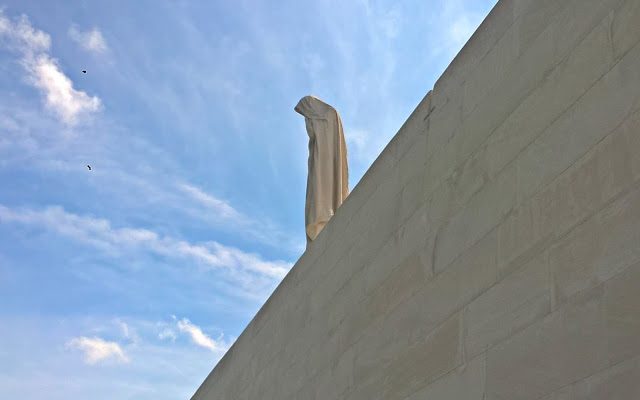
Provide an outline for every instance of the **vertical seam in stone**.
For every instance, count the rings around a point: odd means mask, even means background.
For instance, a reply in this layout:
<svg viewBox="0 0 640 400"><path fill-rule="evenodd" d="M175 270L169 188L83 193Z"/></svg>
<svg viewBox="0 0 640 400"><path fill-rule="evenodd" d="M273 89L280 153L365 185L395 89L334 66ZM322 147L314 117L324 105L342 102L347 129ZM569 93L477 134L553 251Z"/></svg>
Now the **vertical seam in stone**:
<svg viewBox="0 0 640 400"><path fill-rule="evenodd" d="M461 361L463 369L466 367L467 359L466 343L467 331L467 322L466 324L467 316L467 308L468 304L464 306L460 312L460 332L459 337L461 352Z"/></svg>
<svg viewBox="0 0 640 400"><path fill-rule="evenodd" d="M613 29L615 18L615 10L611 10L609 14L608 15L608 22L607 39L609 43L610 49L611 61L613 65L616 61L616 53L615 44L613 38Z"/></svg>

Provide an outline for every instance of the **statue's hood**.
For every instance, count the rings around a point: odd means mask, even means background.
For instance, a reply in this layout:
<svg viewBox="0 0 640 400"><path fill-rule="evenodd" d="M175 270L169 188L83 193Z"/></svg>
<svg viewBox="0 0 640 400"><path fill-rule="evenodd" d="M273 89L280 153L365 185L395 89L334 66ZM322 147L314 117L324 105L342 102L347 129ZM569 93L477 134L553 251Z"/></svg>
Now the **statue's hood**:
<svg viewBox="0 0 640 400"><path fill-rule="evenodd" d="M326 118L327 113L330 111L336 111L333 107L321 100L314 96L309 95L302 98L295 107L294 110L305 117L314 119L321 118Z"/></svg>

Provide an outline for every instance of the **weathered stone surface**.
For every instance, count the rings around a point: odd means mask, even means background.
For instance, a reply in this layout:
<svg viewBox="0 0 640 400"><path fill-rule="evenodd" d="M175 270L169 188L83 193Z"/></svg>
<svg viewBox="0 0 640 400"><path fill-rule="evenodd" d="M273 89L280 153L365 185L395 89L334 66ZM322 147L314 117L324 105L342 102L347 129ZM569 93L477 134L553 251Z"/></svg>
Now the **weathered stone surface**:
<svg viewBox="0 0 640 400"><path fill-rule="evenodd" d="M542 254L531 261L501 281L470 303L465 310L465 348L467 356L472 357L482 352L543 317L550 312L551 290L546 254Z"/></svg>
<svg viewBox="0 0 640 400"><path fill-rule="evenodd" d="M427 386L406 398L406 400L439 399L464 400L483 400L485 391L484 387L485 383L485 368L486 360L483 354Z"/></svg>
<svg viewBox="0 0 640 400"><path fill-rule="evenodd" d="M438 234L435 249L435 270L442 270L457 257L495 227L510 211L515 204L516 194L516 175L514 169L504 171L495 181L488 183L485 188L476 194L466 207L453 217Z"/></svg>
<svg viewBox="0 0 640 400"><path fill-rule="evenodd" d="M606 324L603 317L603 287L592 290L564 305L563 308L492 348L487 352L487 400L496 399L537 399L575 381L587 377L608 366L606 332Z"/></svg>
<svg viewBox="0 0 640 400"><path fill-rule="evenodd" d="M604 371L598 373L564 388L546 397L541 400L622 400L635 399L640 397L640 358L635 358L630 360L620 363Z"/></svg>
<svg viewBox="0 0 640 400"><path fill-rule="evenodd" d="M580 226L559 242L557 246L551 249L550 256L551 269L554 281L555 303L561 303L577 292L587 289L613 277L624 269L640 260L640 225L640 188L620 199Z"/></svg>
<svg viewBox="0 0 640 400"><path fill-rule="evenodd" d="M500 261L500 269L506 273L517 258L537 250L540 245L546 245L555 238L562 236L570 229L590 215L604 206L619 194L632 187L640 177L637 166L640 158L640 143L635 132L640 128L640 112L637 111L623 122L618 128L535 196L512 212L505 222L499 227ZM586 242L578 240L574 245L578 246Z"/></svg>
<svg viewBox="0 0 640 400"><path fill-rule="evenodd" d="M640 61L640 46L635 46L617 65L591 88L572 108L549 127L536 141L531 144L518 160L518 188L519 198L523 200L529 198L542 185L550 181L584 154L599 141L613 131L628 115L637 110L640 104L640 93L636 89L640 84L640 69L636 68ZM601 98L608 98L607 102L602 102Z"/></svg>
<svg viewBox="0 0 640 400"><path fill-rule="evenodd" d="M636 355L640 354L640 289L640 263L637 263L605 284L605 306L609 352L609 360L612 365Z"/></svg>
<svg viewBox="0 0 640 400"><path fill-rule="evenodd" d="M377 375L386 382L383 389L383 398L403 398L425 384L434 380L450 371L459 365L462 360L460 333L461 329L461 314L457 314L440 326L424 339L404 348L396 354L386 368L381 368Z"/></svg>

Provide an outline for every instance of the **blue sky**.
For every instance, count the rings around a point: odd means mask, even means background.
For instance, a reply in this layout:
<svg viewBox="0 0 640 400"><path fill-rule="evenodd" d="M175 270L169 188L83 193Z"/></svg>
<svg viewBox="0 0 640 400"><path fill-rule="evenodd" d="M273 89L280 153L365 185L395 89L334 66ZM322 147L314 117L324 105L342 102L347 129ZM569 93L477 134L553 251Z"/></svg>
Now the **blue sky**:
<svg viewBox="0 0 640 400"><path fill-rule="evenodd" d="M351 189L493 6L494 0L339 1L65 1L0 1L0 351L0 398L41 399L188 399L304 250L304 207L306 176L307 140L303 118L292 110L300 97L311 93L334 105L342 116L347 140Z"/></svg>

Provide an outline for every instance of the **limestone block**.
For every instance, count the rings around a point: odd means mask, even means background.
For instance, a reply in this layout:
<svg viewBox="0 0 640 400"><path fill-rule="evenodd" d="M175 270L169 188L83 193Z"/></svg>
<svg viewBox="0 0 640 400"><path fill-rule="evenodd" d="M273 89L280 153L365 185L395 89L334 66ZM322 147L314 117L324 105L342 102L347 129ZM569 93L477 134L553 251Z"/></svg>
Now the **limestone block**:
<svg viewBox="0 0 640 400"><path fill-rule="evenodd" d="M571 386L567 386L541 399L542 400L570 400L572 399Z"/></svg>
<svg viewBox="0 0 640 400"><path fill-rule="evenodd" d="M420 282L424 283L432 274L433 244L433 236L427 232L426 217L426 209L422 207L390 238L372 262L362 270L362 279L365 283L365 290L368 295L374 290L408 257L412 257L417 263L415 268L420 268L420 274L424 279Z"/></svg>
<svg viewBox="0 0 640 400"><path fill-rule="evenodd" d="M640 354L640 289L640 263L637 263L605 284L605 306L609 351L609 360L612 365Z"/></svg>
<svg viewBox="0 0 640 400"><path fill-rule="evenodd" d="M367 255L373 250L382 246L398 227L401 190L397 177L394 182L386 181L382 183L367 202L352 219L350 230L354 234L355 238L359 238L363 232L367 232L368 240L367 247Z"/></svg>
<svg viewBox="0 0 640 400"><path fill-rule="evenodd" d="M305 370L301 367L300 363L295 363L286 368L276 368L274 365L269 369L278 371L278 376L275 381L272 382L269 389L281 394L285 397L292 395L302 389L303 386L308 382ZM277 382L287 383L286 384L276 385ZM273 397L277 399L282 397Z"/></svg>
<svg viewBox="0 0 640 400"><path fill-rule="evenodd" d="M446 375L409 396L404 400L424 400L428 399L449 400L483 400L485 391L485 370L486 360L485 355L480 355L472 360Z"/></svg>
<svg viewBox="0 0 640 400"><path fill-rule="evenodd" d="M476 193L490 180L487 174L486 159L479 157L477 153L475 155L467 159L463 164L456 168L450 176L442 181L440 185L434 191L429 198L429 203L430 222L435 225L439 226L447 222L453 215L457 214Z"/></svg>
<svg viewBox="0 0 640 400"><path fill-rule="evenodd" d="M620 400L635 399L640 396L640 358L633 358L591 376L564 388L563 388L541 400L598 400L602 399L613 400Z"/></svg>
<svg viewBox="0 0 640 400"><path fill-rule="evenodd" d="M517 98L535 87L545 72L553 68L573 46L568 47L562 51L554 51L553 40L554 32L567 17L576 14L576 9L580 8L579 14L595 15L593 18L602 18L602 12L598 6L585 1L573 0L560 2L552 0L521 0L515 2L516 20L495 48L481 61L476 70L471 73L465 83L465 115L469 115L474 109L488 103L493 105L496 99L501 102ZM593 25L586 24L577 29L563 33L571 39L564 38L574 44L592 29ZM493 102L482 102L489 94ZM516 106L519 101L511 101ZM500 86L501 90L495 91Z"/></svg>
<svg viewBox="0 0 640 400"><path fill-rule="evenodd" d="M325 369L319 376L315 382L315 392L314 397L317 399L339 399L339 394L336 387L333 382L331 371L329 369Z"/></svg>
<svg viewBox="0 0 640 400"><path fill-rule="evenodd" d="M331 351L336 354L340 354L353 345L369 330L375 331L379 328L377 323L384 319L383 316L370 314L371 309L365 300L360 302L354 302L349 308L349 312L331 332L331 336L329 339L334 347Z"/></svg>
<svg viewBox="0 0 640 400"><path fill-rule="evenodd" d="M396 142L395 150L396 152L395 157L397 160L401 160L407 152L417 145L418 140L426 138L426 131L427 119L432 110L431 105L432 92L430 90L419 103L392 140ZM424 148L424 143L422 145Z"/></svg>
<svg viewBox="0 0 640 400"><path fill-rule="evenodd" d="M553 236L562 236L566 231L603 206L618 194L629 188L639 178L638 169L634 167L640 158L640 142L636 133L640 125L640 113L636 112L613 132L553 182L530 200L523 204L508 217L506 222L499 227L500 270L507 271L517 258L527 257L527 253L534 254L540 247L549 243Z"/></svg>
<svg viewBox="0 0 640 400"><path fill-rule="evenodd" d="M540 32L544 31L549 24L570 6L575 6L576 2L565 1L560 4L551 0L515 0L514 12L517 19L513 28L520 44L521 54L537 36Z"/></svg>
<svg viewBox="0 0 640 400"><path fill-rule="evenodd" d="M608 33L606 38L605 49L601 49L594 55L595 60L579 60L578 71L564 71L555 67L565 59L573 47L558 52L556 44L557 30L566 33L558 22L547 27L505 73L500 74L498 83L486 94L481 94L482 98L490 97L492 101L480 102L467 117L446 146L436 154L427 164L427 171L430 175L426 183L433 181L433 176L444 178L448 176L451 170L467 160L472 153L478 149L485 140L514 110L530 94L537 89L553 70L567 78L564 87L571 87L572 75L582 76L583 63L590 64L597 61L596 66L588 65L587 71L600 67L599 59L604 58L609 66L612 61ZM561 21L569 15L573 15L575 8L579 8L581 18L590 21L596 18L603 18L606 7L612 7L619 2L609 1L577 7L575 0L570 8L566 6L571 2L549 2L546 12L553 15L554 7L562 7L563 13L557 18L550 18L551 21ZM501 136L508 136L508 142L516 141L516 145L524 146L530 142L519 142L519 129L525 129L524 136L532 133L527 127L520 124L513 129L517 132L508 131ZM550 93L544 96L544 101L548 102L558 95L561 100L565 97L575 98L571 90L560 91L557 86L550 86ZM593 26L583 21L579 31L570 32L573 42L579 43ZM494 151L493 156L488 158L489 162L494 159L501 163L500 151ZM546 121L535 113L534 125ZM611 21L602 21L601 26L609 25ZM511 30L503 40L515 34ZM482 85L486 83L482 78L478 78ZM586 90L588 85L578 89ZM432 192L427 186L426 193ZM605 31L609 32L609 27L605 26ZM527 107L529 113L535 111ZM498 173L494 168L492 174Z"/></svg>
<svg viewBox="0 0 640 400"><path fill-rule="evenodd" d="M387 319L381 318L376 318L374 324L368 324L373 318L361 319L360 324L365 326L366 329L356 331L352 329L352 337L356 337L357 341L353 345L355 353L354 372L354 380L357 386L360 382L365 382L374 377L381 379L381 373L396 355L408 347L409 343L408 338L405 336L394 337L393 335L396 330ZM411 321L405 320L406 326L415 328L415 324L420 323L416 320ZM362 314L371 315L364 312Z"/></svg>
<svg viewBox="0 0 640 400"><path fill-rule="evenodd" d="M398 258L408 254L419 248L422 248L429 253L428 256L429 259L427 268L431 267L432 256L431 251L433 246L432 239L435 231L428 221L428 206L425 202L417 209L413 213L397 230L394 237L397 243Z"/></svg>
<svg viewBox="0 0 640 400"><path fill-rule="evenodd" d="M364 300L365 296L365 289L366 282L361 274L359 273L348 280L343 286L328 303L324 311L328 314L328 322L327 327L329 334L346 318L351 318L351 316L358 308L358 304Z"/></svg>
<svg viewBox="0 0 640 400"><path fill-rule="evenodd" d="M597 400L601 399L614 400L624 400L640 398L640 359L636 358L630 360L616 365L604 371L577 383L571 386L571 400Z"/></svg>
<svg viewBox="0 0 640 400"><path fill-rule="evenodd" d="M308 375L315 384L318 380L322 381L322 377L325 373L325 371L330 370L329 366L331 365L333 352L329 351L332 343L325 338L329 335L325 335L322 341L316 342L310 342L311 346L306 355L306 361L304 368Z"/></svg>
<svg viewBox="0 0 640 400"><path fill-rule="evenodd" d="M429 159L442 150L453 135L455 131L462 121L462 91L460 87L456 90L448 93L434 88L432 104L437 102L437 105L433 105L433 109L426 122L427 122L425 158Z"/></svg>
<svg viewBox="0 0 640 400"><path fill-rule="evenodd" d="M557 54L563 54L575 47L577 42L582 39L585 33L589 31L604 18L623 3L623 0L576 0L567 12L562 15L555 27L554 39L556 43L556 50Z"/></svg>
<svg viewBox="0 0 640 400"><path fill-rule="evenodd" d="M640 35L640 24L637 23L640 18L640 5L637 1L627 0L623 6L613 12L610 28L614 57L618 59L622 58L636 43Z"/></svg>
<svg viewBox="0 0 640 400"><path fill-rule="evenodd" d="M564 52L557 52L554 38L559 19L568 14L575 13L574 8L578 8L576 0L563 2L546 0L536 1L534 6L515 22L513 29L504 38L513 37L516 43L510 51L512 57L518 55L508 65L507 69L497 75L495 84L490 85L491 89L485 92L477 91L480 98L490 97L492 101L479 102L464 122L459 133L458 153L455 162L459 163L465 160L485 139L494 130L502 123L525 98L542 83L547 75L563 60L572 48ZM540 28L547 26L544 30L536 30L530 39L524 32L536 26ZM569 33L577 39L583 37L582 30ZM581 7L584 13L593 12L593 7ZM481 75L478 79L480 85L488 85ZM583 33L589 32L590 28Z"/></svg>
<svg viewBox="0 0 640 400"><path fill-rule="evenodd" d="M378 284L365 301L369 314L374 318L378 317L383 318L392 310L424 286L426 282L431 276L431 269L428 267L430 263L430 254L426 252L427 246L417 249L402 260L399 265L389 271L383 281Z"/></svg>
<svg viewBox="0 0 640 400"><path fill-rule="evenodd" d="M336 266L320 284L313 288L311 292L312 302L315 309L327 309L335 299L336 295L346 283L350 280L354 273L353 265L350 262L351 258L349 257L350 253L345 253L339 261Z"/></svg>
<svg viewBox="0 0 640 400"><path fill-rule="evenodd" d="M556 299L556 304L560 304L573 295L578 292L595 286L599 283L607 280L614 276L627 267L640 261L640 225L640 190L637 189L618 200L573 231L550 250L550 262Z"/></svg>
<svg viewBox="0 0 640 400"><path fill-rule="evenodd" d="M427 282L422 289L392 310L388 316L378 328L370 327L378 330L379 347L383 347L392 342L399 343L413 343L422 339L431 333L433 329L459 310L465 305L496 282L497 271L496 258L496 251L497 240L495 231L490 233L443 271Z"/></svg>
<svg viewBox="0 0 640 400"><path fill-rule="evenodd" d="M487 400L500 399L511 399L516 400L537 399L573 382L586 377L608 366L606 335L606 326L603 316L603 288L599 287L573 299L562 308L492 348L487 352Z"/></svg>
<svg viewBox="0 0 640 400"><path fill-rule="evenodd" d="M463 95L462 114L464 119L470 113L493 86L495 86L511 67L514 60L518 58L519 48L518 38L512 26L491 50L465 78L463 86L464 93Z"/></svg>
<svg viewBox="0 0 640 400"><path fill-rule="evenodd" d="M383 387L384 381L378 378L377 376L366 381L360 382L354 387L353 391L349 392L345 398L352 400L379 400L383 399L382 389Z"/></svg>
<svg viewBox="0 0 640 400"><path fill-rule="evenodd" d="M424 177L424 170L421 170L413 175L408 181L406 185L403 188L400 197L400 205L398 219L398 224L404 224L407 220L419 207L424 205L426 201L424 186L425 182Z"/></svg>
<svg viewBox="0 0 640 400"><path fill-rule="evenodd" d="M293 397L292 395L291 400L303 399L308 400L315 400L316 398L316 389L312 382L313 381L308 381Z"/></svg>
<svg viewBox="0 0 640 400"><path fill-rule="evenodd" d="M504 171L493 181L489 183L470 200L466 207L453 217L438 233L435 249L436 254L435 263L436 271L443 269L457 257L500 223L506 216L515 204L516 196L516 170L512 168Z"/></svg>
<svg viewBox="0 0 640 400"><path fill-rule="evenodd" d="M398 166L399 170L401 187L404 187L413 176L417 173L424 171L426 159L426 133L415 138L411 145L405 152L398 161Z"/></svg>
<svg viewBox="0 0 640 400"><path fill-rule="evenodd" d="M427 206L427 222L431 230L436 231L442 226L444 226L451 218L454 215L460 211L461 205L455 201L454 186L450 180L445 180L431 195L426 202Z"/></svg>
<svg viewBox="0 0 640 400"><path fill-rule="evenodd" d="M600 23L544 80L515 110L495 131L489 138L487 144L482 150L487 153L482 156L488 163L487 176L492 177L516 157L518 153L542 132L544 128L557 118L601 77L612 67L612 61L608 50L609 44L609 22L605 20Z"/></svg>
<svg viewBox="0 0 640 400"><path fill-rule="evenodd" d="M396 236L392 234L378 252L378 256L371 260L371 263L367 264L363 269L360 277L364 282L365 290L365 294L369 295L399 263L398 256L398 242Z"/></svg>
<svg viewBox="0 0 640 400"><path fill-rule="evenodd" d="M404 398L419 388L445 374L461 364L462 358L460 334L461 330L461 314L458 313L436 329L432 334L397 353L386 368L382 372L380 376L385 381L383 398Z"/></svg>
<svg viewBox="0 0 640 400"><path fill-rule="evenodd" d="M543 235L536 231L537 226L536 224L533 201L530 201L523 204L511 211L503 223L497 228L498 236L498 268L500 277L506 276L516 268L536 255L550 244L548 237L546 241Z"/></svg>
<svg viewBox="0 0 640 400"><path fill-rule="evenodd" d="M628 141L623 129L619 129L602 141L551 184L536 195L534 201L537 229L542 234L565 232L569 228L601 208L610 200L633 183L633 176L628 164L633 156L626 147Z"/></svg>
<svg viewBox="0 0 640 400"><path fill-rule="evenodd" d="M640 83L640 46L636 45L627 55L600 80L566 113L555 122L534 142L529 146L518 160L518 194L520 201L528 198L544 184L549 182L584 154L599 141L614 130L627 116L637 109L640 104L640 93L637 89Z"/></svg>
<svg viewBox="0 0 640 400"><path fill-rule="evenodd" d="M335 387L335 391L339 393L339 399L346 392L353 389L354 383L355 353L354 348L350 346L343 354L339 355L336 362L331 366L332 382Z"/></svg>
<svg viewBox="0 0 640 400"><path fill-rule="evenodd" d="M468 357L473 357L535 322L548 314L550 310L551 289L548 266L545 254L537 257L501 281L470 303L465 310L465 352Z"/></svg>

